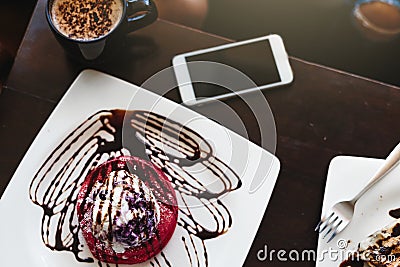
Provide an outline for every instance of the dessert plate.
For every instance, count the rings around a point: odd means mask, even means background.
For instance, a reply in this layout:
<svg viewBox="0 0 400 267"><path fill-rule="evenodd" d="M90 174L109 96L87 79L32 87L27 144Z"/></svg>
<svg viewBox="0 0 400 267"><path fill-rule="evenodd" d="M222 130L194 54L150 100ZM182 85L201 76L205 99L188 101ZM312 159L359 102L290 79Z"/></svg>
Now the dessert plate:
<svg viewBox="0 0 400 267"><path fill-rule="evenodd" d="M156 165L161 167L174 185L180 202L177 227L170 241L160 254L139 266L242 266L261 221L273 190L280 168L279 160L273 155L238 135L216 123L184 107L139 87L93 70L85 70L77 78L46 122L24 157L0 200L0 237L0 248L3 266L115 266L101 263L94 259L86 247L78 226L75 208L77 191L88 171L100 162L122 154L145 155ZM159 129L159 139L154 138L155 125L160 122L164 126ZM196 156L201 160L194 164L184 155ZM124 117L120 114L128 115L128 125L121 126ZM135 140L135 147L125 147L129 140ZM125 126L129 129L128 133L121 133ZM152 120L148 128L146 119Z"/></svg>
<svg viewBox="0 0 400 267"><path fill-rule="evenodd" d="M364 240L371 234L384 227L395 220L389 215L389 211L395 209L400 208L400 195L398 191L400 187L400 168L398 166L360 198L356 205L353 219L348 226L329 243L320 236L318 242L318 248L316 260L316 266L331 267L337 267L352 254L350 253L356 250L359 242ZM328 172L322 210L322 214L338 201L351 199L373 175L384 161L379 159L345 156L338 156L331 161Z"/></svg>

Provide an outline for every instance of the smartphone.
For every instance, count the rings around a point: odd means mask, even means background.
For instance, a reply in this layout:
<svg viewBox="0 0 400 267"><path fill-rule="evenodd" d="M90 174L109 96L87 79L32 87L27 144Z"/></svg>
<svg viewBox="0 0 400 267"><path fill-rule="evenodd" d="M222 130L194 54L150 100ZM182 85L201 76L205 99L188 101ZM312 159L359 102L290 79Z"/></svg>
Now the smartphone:
<svg viewBox="0 0 400 267"><path fill-rule="evenodd" d="M225 98L239 94L246 93L256 90L264 89L289 84L293 79L293 73L291 69L287 53L284 46L282 39L279 35L275 34L257 38L200 50L178 55L173 58L173 64L175 75L177 80L182 102L188 105L192 105ZM191 76L199 76L194 73L198 68L189 68L187 63L203 61L222 63L234 68L246 74L256 85L249 88L235 88L234 90L213 84L202 82L192 82ZM218 72L214 74L218 77Z"/></svg>

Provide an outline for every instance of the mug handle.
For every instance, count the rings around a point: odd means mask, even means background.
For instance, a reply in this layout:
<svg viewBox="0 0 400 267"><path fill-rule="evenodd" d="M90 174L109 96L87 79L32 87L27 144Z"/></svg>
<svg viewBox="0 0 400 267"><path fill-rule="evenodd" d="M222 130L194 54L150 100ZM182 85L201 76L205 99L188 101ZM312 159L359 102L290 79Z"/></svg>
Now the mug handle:
<svg viewBox="0 0 400 267"><path fill-rule="evenodd" d="M126 14L128 27L128 31L134 31L144 27L152 23L156 20L158 16L158 12L156 6L152 0L127 0L127 9Z"/></svg>

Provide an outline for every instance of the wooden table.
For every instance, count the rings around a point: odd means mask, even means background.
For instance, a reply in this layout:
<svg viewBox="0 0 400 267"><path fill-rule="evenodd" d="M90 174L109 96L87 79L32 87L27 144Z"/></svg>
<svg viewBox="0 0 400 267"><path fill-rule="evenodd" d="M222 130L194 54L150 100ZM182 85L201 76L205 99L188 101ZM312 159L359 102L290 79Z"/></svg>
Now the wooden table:
<svg viewBox="0 0 400 267"><path fill-rule="evenodd" d="M275 117L277 132L277 155L281 162L281 171L272 197L257 235L246 260L245 266L265 266L269 263L257 260L257 252L266 245L271 249L284 249L289 250L316 249L317 236L312 230L319 219L328 165L334 156L343 154L383 158L400 140L400 92L399 88L391 86L318 65L291 58L291 62L296 79L290 86L263 92L269 103ZM159 19L156 23L129 36L128 42L114 61L109 61L98 64L78 63L68 58L51 33L45 20L44 11L45 0L39 0L26 33L5 87L0 97L0 195L2 193L31 142L58 102L81 70L91 68L105 72L136 84L140 84L157 72L171 65L171 59L176 54L229 42L230 40ZM242 117L250 134L248 138L256 143L260 143L259 135L250 115L243 113ZM235 98L225 101L233 108L240 109L242 104ZM272 266L291 266L293 262L282 262L274 261ZM178 93L174 90L167 96L176 101L180 101ZM314 266L314 262L297 262L298 266Z"/></svg>

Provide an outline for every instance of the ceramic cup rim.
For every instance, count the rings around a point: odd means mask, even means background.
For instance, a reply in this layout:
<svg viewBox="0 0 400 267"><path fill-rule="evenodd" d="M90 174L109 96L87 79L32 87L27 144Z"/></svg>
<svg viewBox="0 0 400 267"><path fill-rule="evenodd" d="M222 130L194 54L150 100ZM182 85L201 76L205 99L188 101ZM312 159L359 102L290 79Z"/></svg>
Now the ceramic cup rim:
<svg viewBox="0 0 400 267"><path fill-rule="evenodd" d="M52 3L53 4L55 0L48 0L46 6L46 16L48 23L54 32L59 36L66 40L81 44L86 44L95 43L103 40L107 38L119 28L124 20L126 16L126 0L114 0L116 1L120 1L122 4L122 12L120 20L116 24L109 32L104 35L101 36L93 39L86 40L70 38L59 31L58 29L54 24L51 12Z"/></svg>

